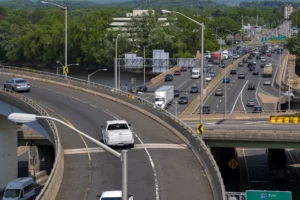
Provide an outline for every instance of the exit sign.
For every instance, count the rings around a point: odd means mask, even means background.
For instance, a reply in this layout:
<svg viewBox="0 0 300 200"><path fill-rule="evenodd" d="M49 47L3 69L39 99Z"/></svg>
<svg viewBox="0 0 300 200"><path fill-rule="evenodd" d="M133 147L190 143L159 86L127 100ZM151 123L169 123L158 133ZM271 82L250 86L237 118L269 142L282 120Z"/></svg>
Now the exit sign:
<svg viewBox="0 0 300 200"><path fill-rule="evenodd" d="M246 191L246 199L249 200L292 200L292 196L291 192L287 191L265 191L253 190L250 190Z"/></svg>

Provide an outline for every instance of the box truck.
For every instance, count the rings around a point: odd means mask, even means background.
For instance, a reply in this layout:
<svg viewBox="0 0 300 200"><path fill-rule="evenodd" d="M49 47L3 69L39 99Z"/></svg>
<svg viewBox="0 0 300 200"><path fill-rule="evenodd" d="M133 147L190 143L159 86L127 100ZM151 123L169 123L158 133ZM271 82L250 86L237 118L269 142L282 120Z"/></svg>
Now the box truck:
<svg viewBox="0 0 300 200"><path fill-rule="evenodd" d="M173 101L174 97L174 86L172 85L168 85L170 86L163 86L159 88L155 91L155 105L161 108L162 109L166 109L169 104Z"/></svg>
<svg viewBox="0 0 300 200"><path fill-rule="evenodd" d="M192 79L196 78L200 78L200 72L201 68L192 68L191 71L191 77Z"/></svg>

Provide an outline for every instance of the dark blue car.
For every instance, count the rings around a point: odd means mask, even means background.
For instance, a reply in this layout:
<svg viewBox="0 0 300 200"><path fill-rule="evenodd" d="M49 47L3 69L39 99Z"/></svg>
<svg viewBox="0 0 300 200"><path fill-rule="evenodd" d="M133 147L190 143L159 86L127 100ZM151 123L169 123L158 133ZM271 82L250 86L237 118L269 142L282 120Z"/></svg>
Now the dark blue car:
<svg viewBox="0 0 300 200"><path fill-rule="evenodd" d="M223 78L223 83L230 83L230 79L227 77L225 78Z"/></svg>

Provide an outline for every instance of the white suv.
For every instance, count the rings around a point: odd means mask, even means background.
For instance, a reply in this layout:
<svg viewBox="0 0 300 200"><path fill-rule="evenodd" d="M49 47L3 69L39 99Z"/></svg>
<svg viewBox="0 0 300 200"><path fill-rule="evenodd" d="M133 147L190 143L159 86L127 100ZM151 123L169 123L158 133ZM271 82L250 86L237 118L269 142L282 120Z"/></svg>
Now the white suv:
<svg viewBox="0 0 300 200"><path fill-rule="evenodd" d="M100 195L96 197L100 197L99 199L100 200L122 200L122 191L104 191L101 195L101 196ZM133 200L134 195L130 194L128 194L128 200Z"/></svg>
<svg viewBox="0 0 300 200"><path fill-rule="evenodd" d="M134 147L134 136L130 128L131 125L129 124L124 120L114 120L110 121L107 121L105 125L106 126L102 126L102 135L104 144L106 144L108 146L122 146L129 145L130 147Z"/></svg>

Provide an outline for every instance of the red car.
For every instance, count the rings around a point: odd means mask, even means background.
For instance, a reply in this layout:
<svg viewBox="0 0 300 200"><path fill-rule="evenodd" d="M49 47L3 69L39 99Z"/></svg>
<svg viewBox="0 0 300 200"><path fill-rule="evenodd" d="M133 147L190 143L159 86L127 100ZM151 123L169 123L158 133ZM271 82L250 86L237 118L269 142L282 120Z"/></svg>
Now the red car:
<svg viewBox="0 0 300 200"><path fill-rule="evenodd" d="M269 53L268 52L267 57L272 57L272 55L273 54Z"/></svg>
<svg viewBox="0 0 300 200"><path fill-rule="evenodd" d="M177 69L174 73L174 75L181 75L181 72L178 70Z"/></svg>
<svg viewBox="0 0 300 200"><path fill-rule="evenodd" d="M187 67L182 67L181 66L180 71L187 71Z"/></svg>

